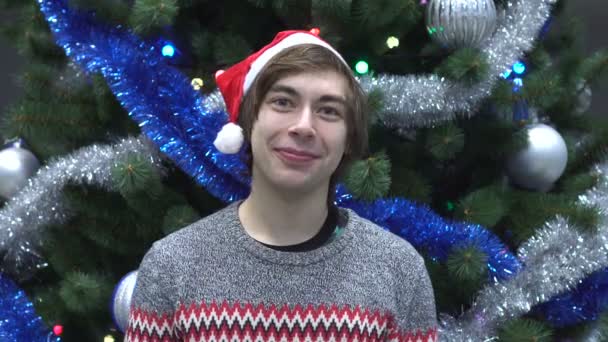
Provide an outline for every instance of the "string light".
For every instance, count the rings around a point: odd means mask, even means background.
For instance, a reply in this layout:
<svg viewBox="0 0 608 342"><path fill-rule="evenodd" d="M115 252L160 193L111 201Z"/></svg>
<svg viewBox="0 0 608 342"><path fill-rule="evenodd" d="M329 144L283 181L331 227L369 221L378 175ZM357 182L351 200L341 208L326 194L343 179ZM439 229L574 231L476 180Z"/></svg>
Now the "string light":
<svg viewBox="0 0 608 342"><path fill-rule="evenodd" d="M199 90L203 87L204 83L202 79L200 78L193 78L191 82L191 86L192 86L194 90Z"/></svg>
<svg viewBox="0 0 608 342"><path fill-rule="evenodd" d="M320 29L315 27L315 28L310 29L310 31L313 35L318 36L320 35Z"/></svg>
<svg viewBox="0 0 608 342"><path fill-rule="evenodd" d="M111 335L106 335L104 338L103 342L115 342L115 338Z"/></svg>
<svg viewBox="0 0 608 342"><path fill-rule="evenodd" d="M366 74L369 70L369 66L367 62L363 60L361 60L356 63L355 68L356 72L362 75L362 74Z"/></svg>
<svg viewBox="0 0 608 342"><path fill-rule="evenodd" d="M399 46L399 40L397 37L391 36L389 37L388 37L386 42L387 46L391 49L395 48Z"/></svg>
<svg viewBox="0 0 608 342"><path fill-rule="evenodd" d="M513 89L514 92L518 92L523 86L523 79L518 77L516 78L514 78L513 81L514 86Z"/></svg>
<svg viewBox="0 0 608 342"><path fill-rule="evenodd" d="M512 72L512 69L507 69L509 70L505 70L504 72L500 74L502 78L507 79L511 76Z"/></svg>
<svg viewBox="0 0 608 342"><path fill-rule="evenodd" d="M172 44L168 43L167 42L162 48L161 52L164 57L173 57L175 53L175 48Z"/></svg>
<svg viewBox="0 0 608 342"><path fill-rule="evenodd" d="M61 336L63 332L63 326L61 325L55 325L53 328L53 333L57 336Z"/></svg>
<svg viewBox="0 0 608 342"><path fill-rule="evenodd" d="M515 73L519 75L522 75L526 70L526 66L523 62L519 61L515 63L512 68Z"/></svg>

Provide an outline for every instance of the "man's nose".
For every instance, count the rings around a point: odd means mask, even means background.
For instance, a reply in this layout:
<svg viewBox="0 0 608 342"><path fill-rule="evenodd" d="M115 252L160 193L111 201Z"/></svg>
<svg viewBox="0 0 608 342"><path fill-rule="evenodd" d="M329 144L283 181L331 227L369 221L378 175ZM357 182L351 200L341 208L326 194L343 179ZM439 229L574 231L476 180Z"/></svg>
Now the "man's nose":
<svg viewBox="0 0 608 342"><path fill-rule="evenodd" d="M316 134L314 126L314 121L313 112L312 108L308 106L304 106L299 112L296 120L293 124L289 129L289 135L297 135L303 137L311 137Z"/></svg>

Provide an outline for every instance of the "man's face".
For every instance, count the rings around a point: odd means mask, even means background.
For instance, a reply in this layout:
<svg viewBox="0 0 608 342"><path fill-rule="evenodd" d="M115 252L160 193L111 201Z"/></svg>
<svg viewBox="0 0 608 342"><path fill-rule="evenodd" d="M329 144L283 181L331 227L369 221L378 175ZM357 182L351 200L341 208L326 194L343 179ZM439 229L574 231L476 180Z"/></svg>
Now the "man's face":
<svg viewBox="0 0 608 342"><path fill-rule="evenodd" d="M251 137L251 146L253 158L253 183L264 184L287 192L308 193L323 187L327 188L331 176L339 164L344 154L347 134L346 119L347 111L346 102L347 82L345 77L333 71L301 73L287 76L277 81L270 89L262 101L257 121L253 125Z"/></svg>

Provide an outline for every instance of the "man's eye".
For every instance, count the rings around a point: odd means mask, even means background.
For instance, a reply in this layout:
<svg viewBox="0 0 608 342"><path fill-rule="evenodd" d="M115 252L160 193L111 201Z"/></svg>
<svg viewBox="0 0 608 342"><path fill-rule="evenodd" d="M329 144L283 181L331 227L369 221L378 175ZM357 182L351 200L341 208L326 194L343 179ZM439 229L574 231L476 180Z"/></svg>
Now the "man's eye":
<svg viewBox="0 0 608 342"><path fill-rule="evenodd" d="M322 114L331 115L339 116L339 113L335 108L331 107L322 107L320 110Z"/></svg>
<svg viewBox="0 0 608 342"><path fill-rule="evenodd" d="M273 100L272 103L280 107L286 107L291 105L291 101L285 98L279 98Z"/></svg>

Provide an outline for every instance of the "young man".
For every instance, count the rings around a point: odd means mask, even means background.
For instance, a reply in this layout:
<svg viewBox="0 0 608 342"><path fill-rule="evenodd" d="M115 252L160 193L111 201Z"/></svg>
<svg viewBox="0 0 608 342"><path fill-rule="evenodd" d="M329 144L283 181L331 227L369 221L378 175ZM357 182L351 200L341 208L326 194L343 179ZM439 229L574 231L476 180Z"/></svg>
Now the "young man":
<svg viewBox="0 0 608 342"><path fill-rule="evenodd" d="M250 196L155 243L142 262L133 296L126 341L437 341L437 329L433 291L422 259L407 242L347 209L335 207L333 197L336 182L349 163L365 155L367 148L365 97L347 64L333 48L319 38L305 31L282 32L267 46L219 76L217 82L226 102L230 120L214 143L222 153L238 153L244 140L251 157L247 162L253 179Z"/></svg>

